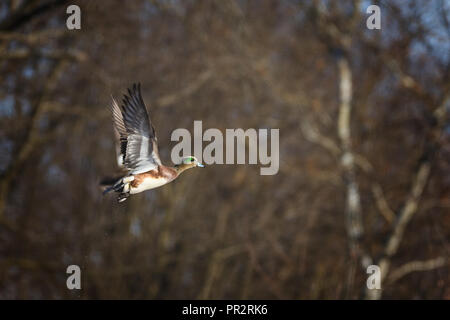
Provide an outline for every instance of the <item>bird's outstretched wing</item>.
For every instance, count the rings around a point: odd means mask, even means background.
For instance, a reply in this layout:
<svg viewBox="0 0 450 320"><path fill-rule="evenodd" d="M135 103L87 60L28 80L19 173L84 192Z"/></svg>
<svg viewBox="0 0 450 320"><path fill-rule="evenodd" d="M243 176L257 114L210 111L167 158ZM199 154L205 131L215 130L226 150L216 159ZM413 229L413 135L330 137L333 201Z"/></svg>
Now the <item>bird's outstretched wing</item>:
<svg viewBox="0 0 450 320"><path fill-rule="evenodd" d="M129 171L134 174L145 172L154 169L161 164L158 150L156 134L148 116L146 107L141 95L140 84L134 84L132 89L128 89L128 95L125 93L120 109L114 98L111 108L116 136L118 136L120 144L119 165L123 162L123 166Z"/></svg>
<svg viewBox="0 0 450 320"><path fill-rule="evenodd" d="M122 113L119 106L114 98L112 96L112 103L110 109L112 114L114 126L114 132L116 140L117 145L116 143L117 163L120 169L124 168L124 164L126 152L127 140L127 132L124 124L123 119Z"/></svg>

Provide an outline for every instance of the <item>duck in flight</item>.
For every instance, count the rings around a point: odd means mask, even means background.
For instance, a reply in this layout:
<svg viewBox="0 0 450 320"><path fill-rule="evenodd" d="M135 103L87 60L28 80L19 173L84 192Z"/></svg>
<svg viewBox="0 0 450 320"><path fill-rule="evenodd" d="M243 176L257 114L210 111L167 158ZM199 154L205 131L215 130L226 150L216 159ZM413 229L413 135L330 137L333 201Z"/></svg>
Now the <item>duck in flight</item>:
<svg viewBox="0 0 450 320"><path fill-rule="evenodd" d="M194 156L182 157L182 163L172 167L168 167L162 164L159 155L156 135L155 130L148 115L147 110L141 95L140 84L134 84L132 89L128 89L128 95L124 93L121 108L113 98L111 109L116 137L119 143L118 154L118 164L128 172L122 176L115 178L105 178L100 184L105 188L103 194L113 191L118 193L118 202L123 202L131 195L162 186L174 180L183 172L188 169L196 167L204 167Z"/></svg>

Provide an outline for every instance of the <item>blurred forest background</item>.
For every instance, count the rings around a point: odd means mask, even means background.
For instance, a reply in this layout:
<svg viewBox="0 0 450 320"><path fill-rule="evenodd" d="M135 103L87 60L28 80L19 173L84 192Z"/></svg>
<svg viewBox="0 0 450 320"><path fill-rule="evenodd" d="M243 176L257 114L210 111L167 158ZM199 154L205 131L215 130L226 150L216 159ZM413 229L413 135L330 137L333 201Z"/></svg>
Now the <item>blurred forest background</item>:
<svg viewBox="0 0 450 320"><path fill-rule="evenodd" d="M450 214L450 2L442 0L388 1L303 1L243 0L131 1L1 0L0 5L0 299L182 299L450 299L449 259ZM168 186L136 195L119 206L114 197L102 197L97 182L116 168L112 122L107 105L134 82L142 82L143 94L156 128L163 163L170 165L171 133L175 128L193 129L193 120L202 120L205 128L280 128L280 172L275 176L260 176L259 165L217 165L190 171ZM74 263L82 268L82 291L66 289L66 267ZM380 265L383 290L366 290L367 265ZM76 3L81 9L81 30L66 30L67 6ZM377 3L381 9L381 30L367 30L367 6Z"/></svg>

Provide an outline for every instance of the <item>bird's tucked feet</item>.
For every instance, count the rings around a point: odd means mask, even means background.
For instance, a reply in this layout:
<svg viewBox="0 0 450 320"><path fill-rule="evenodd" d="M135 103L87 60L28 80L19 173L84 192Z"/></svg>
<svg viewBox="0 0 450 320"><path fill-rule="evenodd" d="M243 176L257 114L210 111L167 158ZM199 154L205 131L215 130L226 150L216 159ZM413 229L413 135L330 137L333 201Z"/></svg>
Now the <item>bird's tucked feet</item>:
<svg viewBox="0 0 450 320"><path fill-rule="evenodd" d="M127 199L130 195L130 193L128 192L124 192L120 193L117 199L118 203L120 203L126 201Z"/></svg>

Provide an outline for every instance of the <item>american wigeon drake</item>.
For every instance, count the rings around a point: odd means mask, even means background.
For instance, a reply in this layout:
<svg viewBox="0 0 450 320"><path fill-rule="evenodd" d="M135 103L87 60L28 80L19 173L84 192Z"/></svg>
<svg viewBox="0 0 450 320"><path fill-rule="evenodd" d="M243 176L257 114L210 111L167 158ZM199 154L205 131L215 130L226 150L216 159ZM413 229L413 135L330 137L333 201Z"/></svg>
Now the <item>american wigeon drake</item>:
<svg viewBox="0 0 450 320"><path fill-rule="evenodd" d="M103 194L113 191L119 193L118 202L123 202L132 194L138 193L164 185L174 180L183 172L188 169L196 167L205 167L193 156L184 157L181 164L176 165L173 167L168 167L162 164L159 155L156 135L155 130L148 115L146 107L141 95L140 84L134 84L132 89L128 89L128 95L124 93L121 108L113 98L111 109L116 136L119 142L118 155L118 164L128 172L124 175L117 178L106 178L100 184L105 187Z"/></svg>

